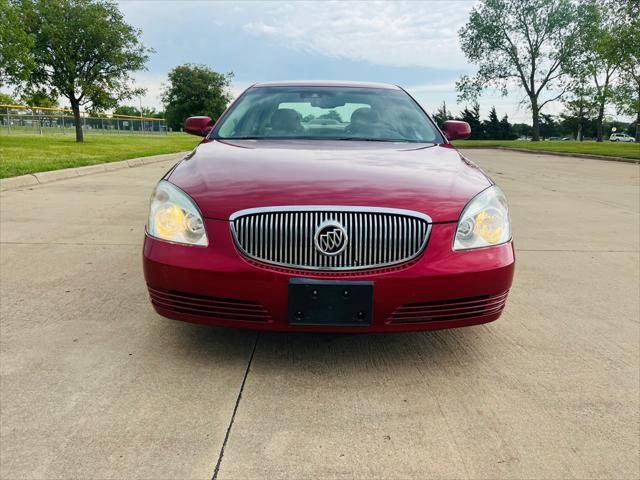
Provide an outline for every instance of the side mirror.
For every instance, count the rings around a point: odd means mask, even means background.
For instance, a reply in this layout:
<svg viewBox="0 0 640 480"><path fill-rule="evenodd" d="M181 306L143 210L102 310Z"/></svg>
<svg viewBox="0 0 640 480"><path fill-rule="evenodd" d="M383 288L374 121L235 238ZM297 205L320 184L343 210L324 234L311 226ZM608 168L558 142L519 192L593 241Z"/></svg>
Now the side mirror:
<svg viewBox="0 0 640 480"><path fill-rule="evenodd" d="M468 123L463 121L447 120L442 124L441 129L449 141L457 139L464 139L468 138L471 134L471 129Z"/></svg>
<svg viewBox="0 0 640 480"><path fill-rule="evenodd" d="M184 126L184 131L190 134L204 137L210 132L214 125L214 123L210 117L204 116L194 116L186 119Z"/></svg>

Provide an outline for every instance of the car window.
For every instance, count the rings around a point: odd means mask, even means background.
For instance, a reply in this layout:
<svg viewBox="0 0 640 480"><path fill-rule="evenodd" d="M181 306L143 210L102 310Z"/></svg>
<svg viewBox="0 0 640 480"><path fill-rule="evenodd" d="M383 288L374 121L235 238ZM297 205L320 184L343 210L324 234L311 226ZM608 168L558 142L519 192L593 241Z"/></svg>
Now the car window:
<svg viewBox="0 0 640 480"><path fill-rule="evenodd" d="M329 139L437 143L441 143L443 139L429 118L405 92L398 89L347 87L257 87L249 90L238 100L212 133L212 137L227 139L312 139L325 140Z"/></svg>

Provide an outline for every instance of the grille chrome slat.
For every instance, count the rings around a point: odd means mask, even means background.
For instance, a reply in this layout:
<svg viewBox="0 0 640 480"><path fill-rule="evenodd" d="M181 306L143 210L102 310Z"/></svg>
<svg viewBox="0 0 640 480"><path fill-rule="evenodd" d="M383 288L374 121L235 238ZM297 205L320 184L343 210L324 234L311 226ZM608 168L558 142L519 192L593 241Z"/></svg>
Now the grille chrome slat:
<svg viewBox="0 0 640 480"><path fill-rule="evenodd" d="M386 267L403 263L414 259L424 251L431 231L431 219L426 215L415 211L384 208L329 206L286 206L251 209L236 212L230 218L233 237L240 251L249 258L265 263L297 269L320 270L354 270ZM317 228L325 221L339 222L345 229L347 236L347 244L343 251L336 255L325 255L316 249L314 239Z"/></svg>

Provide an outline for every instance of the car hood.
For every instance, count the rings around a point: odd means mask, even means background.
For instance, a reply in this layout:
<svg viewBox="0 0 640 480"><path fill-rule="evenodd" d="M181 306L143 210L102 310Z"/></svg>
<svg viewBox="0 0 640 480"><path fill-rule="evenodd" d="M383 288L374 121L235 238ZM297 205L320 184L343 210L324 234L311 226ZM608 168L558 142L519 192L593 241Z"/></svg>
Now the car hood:
<svg viewBox="0 0 640 480"><path fill-rule="evenodd" d="M429 215L434 222L456 222L462 210L470 198L492 183L477 166L463 157L449 145L417 144L352 141L257 140L227 141L214 140L202 143L169 173L168 180L190 195L207 218L227 219L235 212L243 209L270 206L301 205L327 205L384 207L414 210Z"/></svg>

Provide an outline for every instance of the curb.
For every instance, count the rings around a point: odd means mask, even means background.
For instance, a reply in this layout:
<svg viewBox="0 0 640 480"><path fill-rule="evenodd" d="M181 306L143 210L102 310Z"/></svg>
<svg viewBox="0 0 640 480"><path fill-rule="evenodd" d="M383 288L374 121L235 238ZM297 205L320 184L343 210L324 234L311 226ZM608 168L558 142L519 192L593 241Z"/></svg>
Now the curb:
<svg viewBox="0 0 640 480"><path fill-rule="evenodd" d="M50 183L56 181L84 176L93 174L102 173L128 168L132 168L160 162L175 160L179 160L189 152L184 151L175 153L136 158L121 161L85 166L81 167L56 170L0 179L0 191L4 191Z"/></svg>
<svg viewBox="0 0 640 480"><path fill-rule="evenodd" d="M614 161L618 162L640 164L640 159L627 158L621 157L576 153L560 152L546 151L512 147L496 146L468 146L456 145L456 148L463 150L480 149L493 149L537 154L558 156L573 157L609 161Z"/></svg>

